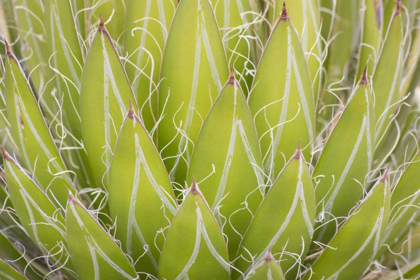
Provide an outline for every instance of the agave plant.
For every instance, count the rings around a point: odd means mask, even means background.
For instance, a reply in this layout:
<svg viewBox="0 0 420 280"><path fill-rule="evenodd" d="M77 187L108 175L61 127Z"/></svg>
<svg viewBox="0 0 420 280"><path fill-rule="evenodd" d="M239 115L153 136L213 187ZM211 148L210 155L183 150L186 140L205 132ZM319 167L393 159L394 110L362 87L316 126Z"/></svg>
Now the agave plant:
<svg viewBox="0 0 420 280"><path fill-rule="evenodd" d="M228 279L323 280L416 279L420 276L420 147L419 107L420 63L420 0L272 0L1 0L0 23L1 40L0 135L2 156L0 190L0 279Z"/></svg>

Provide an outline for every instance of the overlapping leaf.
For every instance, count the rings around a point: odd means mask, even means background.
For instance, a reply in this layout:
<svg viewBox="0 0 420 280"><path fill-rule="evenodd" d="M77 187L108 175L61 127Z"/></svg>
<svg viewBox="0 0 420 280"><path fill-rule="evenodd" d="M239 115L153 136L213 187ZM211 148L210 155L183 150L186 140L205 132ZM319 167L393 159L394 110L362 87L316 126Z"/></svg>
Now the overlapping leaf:
<svg viewBox="0 0 420 280"><path fill-rule="evenodd" d="M374 125L372 93L366 79L367 79L365 71L361 80L354 90L342 114L328 139L320 157L314 169L313 176L316 186L317 212L319 223L327 223L318 230L315 235L316 239L327 243L337 230L336 224L333 220L337 218L338 224L343 217L347 217L350 209L354 207L363 194L366 176L371 169L373 153L373 147Z"/></svg>
<svg viewBox="0 0 420 280"><path fill-rule="evenodd" d="M374 69L375 62L381 45L381 29L382 23L381 21L382 1L372 0L361 0L362 9L363 13L361 17L362 21L361 42L360 41L357 75L356 77L360 77L366 65L367 65L368 69L368 73L367 75L370 79L372 73Z"/></svg>
<svg viewBox="0 0 420 280"><path fill-rule="evenodd" d="M264 170L269 178L274 179L286 163L285 159L292 157L298 142L301 142L306 157L310 158L311 147L314 136L314 102L312 94L311 83L306 61L298 36L284 8L281 16L276 23L259 65L253 85L253 90L249 98L249 105L255 120L264 162Z"/></svg>
<svg viewBox="0 0 420 280"><path fill-rule="evenodd" d="M173 217L176 213L176 202L170 181L164 165L152 141L143 126L137 118L131 108L129 114L124 123L114 151L110 173L109 198L109 205L112 218L116 221L117 231L116 237L122 242L122 249L136 261L137 271L146 272L156 276L161 252L166 231Z"/></svg>
<svg viewBox="0 0 420 280"><path fill-rule="evenodd" d="M20 244L16 243L13 245L9 239L5 236L3 232L0 231L0 259L4 261L18 271L24 274L31 279L42 279L38 273L33 269L35 268L28 263L27 256L25 256L25 252L21 252L17 249L19 248L21 250L25 248ZM17 248L15 246L19 247Z"/></svg>
<svg viewBox="0 0 420 280"><path fill-rule="evenodd" d="M246 103L245 98L236 80L232 75L229 81L219 96L204 123L196 143L188 173L188 182L192 182L194 178L200 182L200 188L207 202L227 237L229 253L231 260L235 257L240 241L248 226L254 213L261 201L264 190L264 179L261 173L261 157L252 116Z"/></svg>
<svg viewBox="0 0 420 280"><path fill-rule="evenodd" d="M208 0L182 0L179 4L170 31L163 59L161 77L162 81L159 93L159 116L164 117L159 125L158 145L172 180L176 181L183 187L193 145L205 118L223 86L224 80L229 75L225 53L212 8Z"/></svg>
<svg viewBox="0 0 420 280"><path fill-rule="evenodd" d="M66 220L68 247L75 269L79 276L79 279L85 280L96 279L137 279L137 274L132 264L109 235L100 225L74 197L70 196L66 213Z"/></svg>
<svg viewBox="0 0 420 280"><path fill-rule="evenodd" d="M270 250L272 254L279 258L279 262L284 272L287 279L295 279L297 272L301 270L300 264L308 251L313 232L313 225L315 214L315 200L314 191L311 178L305 162L299 149L294 158L292 158L268 192L261 205L255 214L251 224L246 233L239 249L235 266L246 275L252 270L255 269L254 265L257 264L266 257L266 252ZM239 278L234 274L234 280ZM281 203L279 203L279 197L281 197Z"/></svg>
<svg viewBox="0 0 420 280"><path fill-rule="evenodd" d="M45 258L49 259L58 266L64 265L69 269L68 273L71 275L72 266L66 245L66 238L64 220L61 210L58 210L51 201L35 183L29 177L21 167L17 165L15 161L4 150L3 157L5 160L5 171L9 195L20 221L22 226L35 244L45 254Z"/></svg>
<svg viewBox="0 0 420 280"><path fill-rule="evenodd" d="M0 275L3 279L12 280L26 280L29 278L27 278L16 270L1 259L0 260Z"/></svg>
<svg viewBox="0 0 420 280"><path fill-rule="evenodd" d="M251 272L247 275L245 279L248 280L261 280L265 279L278 280L283 280L285 279L283 275L282 271L280 267L276 262L270 253L268 252L265 257L265 258L260 261Z"/></svg>
<svg viewBox="0 0 420 280"><path fill-rule="evenodd" d="M388 178L383 178L369 193L360 205L348 219L312 266L304 279L306 280L333 279L339 280L358 279L361 277L370 264L381 245L381 239L383 238L389 218L390 204L390 195L389 182Z"/></svg>
<svg viewBox="0 0 420 280"><path fill-rule="evenodd" d="M228 57L228 62L231 69L234 69L238 76L238 79L246 97L250 91L253 78L256 68L256 64L258 61L261 53L262 45L265 40L265 34L263 26L262 9L260 1L238 0L240 1L225 1L221 2L217 0L211 0Z"/></svg>
<svg viewBox="0 0 420 280"><path fill-rule="evenodd" d="M177 0L155 1L157 0L127 0L126 7L125 28L127 29L124 34L124 48L128 55L128 60L125 64L125 68L128 76L133 86L133 90L137 98L143 120L147 129L151 131L157 123L157 99L159 84L159 79L162 57L170 26L175 10Z"/></svg>
<svg viewBox="0 0 420 280"><path fill-rule="evenodd" d="M23 165L32 175L41 188L47 191L47 195L56 203L64 208L66 202L67 192L66 188L70 189L74 189L73 183L58 152L53 139L49 131L34 95L24 74L15 56L14 56L8 48L8 56L6 60L5 89L5 96L7 107L7 117L10 124L10 133L18 149L14 151L17 155Z"/></svg>
<svg viewBox="0 0 420 280"><path fill-rule="evenodd" d="M229 280L230 266L228 262L228 255L222 233L207 204L199 191L194 181L191 188L173 221L170 229L167 235L165 244L162 253L159 269L159 279L202 279L204 276L209 279ZM178 249L180 244L182 244L182 250Z"/></svg>
<svg viewBox="0 0 420 280"><path fill-rule="evenodd" d="M318 97L318 93L320 89L321 75L322 74L321 69L322 56L321 43L322 41L320 36L319 5L317 0L295 0L289 1L279 0L275 0L270 4L266 4L269 6L268 15L270 22L275 23L279 14L281 14L283 5L287 4L290 16L302 45L302 49L307 60L314 94L314 98Z"/></svg>
<svg viewBox="0 0 420 280"><path fill-rule="evenodd" d="M383 242L392 248L407 232L410 226L418 216L418 207L420 203L420 187L418 183L418 179L420 166L420 154L418 154L404 172L393 190L391 198L391 208L390 221ZM381 251L385 251L385 248Z"/></svg>
<svg viewBox="0 0 420 280"><path fill-rule="evenodd" d="M81 109L82 127L84 143L97 184L103 187L108 187L109 181L109 170L112 157L112 152L124 119L128 112L130 101L136 109L137 108L133 94L129 83L116 51L113 46L110 35L106 30L102 19L99 28L95 35L87 57L82 77L81 86Z"/></svg>
<svg viewBox="0 0 420 280"><path fill-rule="evenodd" d="M373 76L372 86L375 99L374 109L375 107L376 128L375 135L377 154L379 153L375 166L380 166L383 160L387 159L388 154L392 151L394 142L386 143L386 135L390 130L390 126L393 122L400 97L400 84L402 76L404 53L403 28L402 17L399 4L395 8L383 45L382 51L379 57Z"/></svg>

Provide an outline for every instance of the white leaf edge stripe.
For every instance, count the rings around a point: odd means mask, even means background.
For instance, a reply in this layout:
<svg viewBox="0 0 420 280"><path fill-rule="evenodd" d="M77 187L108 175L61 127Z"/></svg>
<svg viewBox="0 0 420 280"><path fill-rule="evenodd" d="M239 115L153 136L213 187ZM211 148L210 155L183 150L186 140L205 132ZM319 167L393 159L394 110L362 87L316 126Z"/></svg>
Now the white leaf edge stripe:
<svg viewBox="0 0 420 280"><path fill-rule="evenodd" d="M205 226L203 219L202 214L197 202L196 203L196 213L197 217L196 232L196 236L194 248L191 256L189 260L179 275L174 280L179 280L188 279L188 272L189 270L195 262L197 257L199 253L200 246L202 235L206 244L212 255L219 263L223 268L223 269L229 273L230 269L230 264L223 259L218 253L212 244L207 232Z"/></svg>
<svg viewBox="0 0 420 280"><path fill-rule="evenodd" d="M257 270L262 267L267 263L268 268L267 273L267 280L273 280L272 271L268 261L267 261L263 259L254 267L252 271L250 271L247 275L245 279L246 280L250 278L255 274L256 274Z"/></svg>
<svg viewBox="0 0 420 280"><path fill-rule="evenodd" d="M112 69L106 47L105 42L105 31L96 31L100 32L102 47L102 52L104 60L104 112L105 144L105 148L104 152L105 156L105 163L106 171L103 175L103 177L106 177L106 186L110 185L109 184L109 170L111 163L112 156L111 137L111 120L113 125L115 133L118 137L119 128L116 128L114 123L110 114L110 109L109 82L111 82L112 91L116 99L123 117L124 118L127 114L127 110L120 94Z"/></svg>
<svg viewBox="0 0 420 280"><path fill-rule="evenodd" d="M13 177L19 187L19 191L27 209L30 220L30 226L32 227L32 231L37 242L37 245L41 246L45 253L50 251L45 247L43 243L38 236L37 225L40 222L36 222L32 209L33 206L37 211L44 219L47 223L50 226L60 233L64 240L66 240L65 235L66 237L65 231L59 227L52 217L50 217L45 213L43 211L39 205L34 201L20 181L13 169L12 165L9 161L5 161L8 167L9 172ZM49 256L54 258L54 254ZM42 192L41 190L38 191Z"/></svg>
<svg viewBox="0 0 420 280"><path fill-rule="evenodd" d="M312 237L314 231L311 220L309 220L309 214L307 209L305 197L302 180L303 166L303 161L301 157L299 160L299 167L298 180L295 195L292 204L288 213L285 219L274 236L267 245L264 249L257 257L255 260L257 262L261 261L264 257L267 251L271 250L276 244L278 240L282 235L287 228L291 219L292 219L298 206L299 199L303 217L309 233L310 237ZM247 269L244 274L247 275L253 268L252 263ZM239 278L239 279L243 279L243 276Z"/></svg>
<svg viewBox="0 0 420 280"><path fill-rule="evenodd" d="M371 240L375 237L373 252L371 258L372 260L377 252L380 245L381 239L380 237L382 225L384 217L384 206L381 206L376 222L371 232L368 237L363 244L350 259L331 276L325 280L337 280L340 273L352 263L366 248L369 244ZM388 189L386 185L384 191L384 197L383 204L385 205ZM365 199L365 201L373 194L373 190L370 195Z"/></svg>
<svg viewBox="0 0 420 280"><path fill-rule="evenodd" d="M155 192L159 197L163 203L166 208L175 216L177 211L175 207L165 195L156 181L149 167L140 144L139 136L136 132L135 137L135 148L136 156L135 171L132 191L130 203L127 227L127 251L130 252L132 251L132 231L134 226L135 231L144 247L148 245L140 228L137 222L135 215L140 177L141 167L143 166L145 173ZM157 271L158 268L158 263L154 258L150 250L148 248L146 253L152 264Z"/></svg>
<svg viewBox="0 0 420 280"><path fill-rule="evenodd" d="M218 72L211 46L206 27L205 17L202 8L202 0L197 0L197 17L196 42L194 65L193 80L190 98L184 128L186 135L190 135L191 126L193 121L195 110L195 106L197 94L201 60L201 47L203 43L209 65L212 75L213 81L216 85L218 92L222 91L222 85L220 81ZM186 136L181 136L181 139L178 145L178 154L175 161L174 168L170 171L172 181L175 174L184 150L185 150L188 163L190 160L190 150L184 148L188 144Z"/></svg>
<svg viewBox="0 0 420 280"><path fill-rule="evenodd" d="M263 193L262 187L264 186L264 180L256 162L254 155L251 148L243 126L242 120L238 119L237 110L237 103L238 87L236 83L234 85L234 107L231 134L229 145L224 166L223 171L212 207L212 212L218 207L220 202L223 198L229 175L230 169L234 155L235 149L236 137L238 130L241 137L242 143L250 163L257 178L258 183L261 194Z"/></svg>
<svg viewBox="0 0 420 280"><path fill-rule="evenodd" d="M81 218L78 214L74 204L79 202L71 202L70 200L69 204L70 210L74 216L79 226L85 233L84 237L86 242L89 247L90 252L94 267L95 276L95 280L100 280L99 269L99 265L97 259L96 252L102 257L105 262L109 264L112 268L122 276L127 279L133 279L133 276L130 275L120 267L114 262L112 260L109 256L105 254L100 247L96 242L94 238L89 232L85 226ZM121 256L125 257L124 256L121 251ZM84 209L81 210L85 211ZM118 245L113 244L116 246ZM106 232L103 233L106 234Z"/></svg>
<svg viewBox="0 0 420 280"><path fill-rule="evenodd" d="M364 133L366 131L367 150L368 162L368 169L366 174L368 174L371 169L372 159L372 145L371 140L370 117L371 119L370 113L369 93L367 89L365 89L366 107L367 105L366 112L367 112L364 116L361 128L357 139L355 145L343 171L335 187L333 192L325 204L324 208L321 212L331 212L333 207L334 201L338 194L340 190L354 161L360 146L363 139ZM349 100L348 103L349 105L354 95L358 88L354 89L354 93ZM320 233L321 238L326 229L325 226Z"/></svg>
<svg viewBox="0 0 420 280"><path fill-rule="evenodd" d="M287 122L286 120L288 109L289 102L290 90L292 79L292 68L294 73L299 95L303 109L305 120L307 127L311 145L313 145L314 134L313 131L313 126L306 97L305 92L301 84L302 84L299 72L299 68L296 61L294 49L292 45L291 32L291 28L289 25L287 28L288 34L287 38L288 42L288 48L287 52L288 56L286 70L286 80L284 92L283 101L279 122L276 126L278 126L276 133L275 139L272 139L270 155L266 162L265 167L266 170L270 170L274 169L274 159L276 156L278 148L282 135L283 126ZM272 129L271 127L269 131Z"/></svg>
<svg viewBox="0 0 420 280"><path fill-rule="evenodd" d="M15 101L16 115L18 123L16 124L19 132L20 140L23 151L23 155L27 163L28 169L32 172L34 172L29 160L23 140L24 140L22 128L19 122L20 114L23 113L25 119L29 126L29 128L35 138L41 149L49 160L49 164L51 162L58 172L58 174L55 174L49 173L54 177L60 174L70 187L74 189L73 183L67 175L67 171L63 170L56 160L56 157L53 157L49 149L48 149L38 133L37 130L33 124L29 115L27 111L19 90L17 86L16 76L15 78L13 71L10 72L14 82L13 88L14 88L13 96ZM23 75L23 70L15 60L16 65ZM8 63L10 68L12 67L10 60L14 60L16 58L11 58ZM28 82L25 76L22 77ZM26 85L29 87L29 84ZM22 110L19 108L22 107Z"/></svg>

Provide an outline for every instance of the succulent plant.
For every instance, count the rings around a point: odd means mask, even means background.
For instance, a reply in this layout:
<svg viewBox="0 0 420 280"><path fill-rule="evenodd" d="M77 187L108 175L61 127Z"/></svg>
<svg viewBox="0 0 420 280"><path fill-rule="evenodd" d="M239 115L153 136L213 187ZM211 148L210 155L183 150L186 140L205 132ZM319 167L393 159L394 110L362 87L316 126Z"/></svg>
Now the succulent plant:
<svg viewBox="0 0 420 280"><path fill-rule="evenodd" d="M147 279L324 280L417 279L420 275L420 243L418 239L420 216L420 126L420 0L249 0L0 0L1 65L0 102L1 179L0 184L0 279Z"/></svg>

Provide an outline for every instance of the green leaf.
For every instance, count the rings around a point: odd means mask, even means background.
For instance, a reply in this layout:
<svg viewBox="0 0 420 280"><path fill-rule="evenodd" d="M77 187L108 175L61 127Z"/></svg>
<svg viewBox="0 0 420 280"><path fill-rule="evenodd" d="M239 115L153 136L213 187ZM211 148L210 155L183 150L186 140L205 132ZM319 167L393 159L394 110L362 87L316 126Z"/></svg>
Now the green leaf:
<svg viewBox="0 0 420 280"><path fill-rule="evenodd" d="M357 209L350 216L343 226L337 233L313 265L311 269L306 275L305 280L335 279L340 280L359 279L370 264L381 244L389 218L390 202L390 198L389 179L383 177L368 194Z"/></svg>
<svg viewBox="0 0 420 280"><path fill-rule="evenodd" d="M101 226L95 218L90 215L81 203L77 201L74 197L70 196L67 208L66 215L67 237L69 250L75 269L81 280L102 279L137 279L137 275L134 267L111 237Z"/></svg>
<svg viewBox="0 0 420 280"><path fill-rule="evenodd" d="M273 181L286 163L285 159L292 157L299 140L304 148L304 156L310 159L311 147L314 136L314 104L309 74L305 57L295 29L284 8L282 15L276 23L260 62L253 85L253 90L249 98L249 105L254 118L260 140L262 154L264 161L264 170L267 176Z"/></svg>
<svg viewBox="0 0 420 280"><path fill-rule="evenodd" d="M361 22L362 29L361 32L361 41L359 49L359 54L357 72L357 77L361 76L366 65L367 65L368 71L367 77L370 77L374 69L375 62L377 59L378 52L380 48L381 43L380 39L381 35L381 19L382 1L372 0L361 0L362 11Z"/></svg>
<svg viewBox="0 0 420 280"><path fill-rule="evenodd" d="M46 257L58 264L63 264L70 270L67 272L71 274L72 264L69 260L69 256L67 252L64 219L60 210L56 208L52 202L26 173L10 156L6 151L3 151L3 157L5 160L5 172L8 190L13 205L22 226L35 244L44 253Z"/></svg>
<svg viewBox="0 0 420 280"><path fill-rule="evenodd" d="M376 133L375 132L376 150L377 157L375 166L381 166L383 161L387 159L389 154L394 147L394 142L387 142L386 135L390 131L390 127L394 121L400 97L400 84L402 75L404 55L403 30L403 24L399 6L397 6L394 12L384 41L382 50L373 75L372 87L375 98Z"/></svg>
<svg viewBox="0 0 420 280"><path fill-rule="evenodd" d="M164 230L170 226L170 222L176 213L175 198L167 172L158 152L145 129L131 109L121 130L115 149L110 171L109 204L111 215L116 222L117 230L116 237L121 241L123 250L131 256L134 260L138 260L136 264L137 271L147 272L153 275L157 274L159 260L164 241Z"/></svg>
<svg viewBox="0 0 420 280"><path fill-rule="evenodd" d="M287 279L295 279L296 273L302 269L299 264L300 260L295 257L304 258L308 250L313 233L313 225L315 217L315 199L314 190L310 174L299 148L294 157L291 159L268 192L261 205L255 214L251 224L245 235L240 247L235 264L236 267L246 275L253 269L253 264L258 263L265 258L266 253L269 249L274 256L280 255L278 261Z"/></svg>
<svg viewBox="0 0 420 280"><path fill-rule="evenodd" d="M123 36L124 48L128 55L128 60L125 64L125 69L129 78L132 83L134 92L137 98L137 102L141 111L141 115L146 127L149 131L153 130L157 120L157 99L159 82L159 78L163 53L168 34L169 28L175 12L176 0L155 1L143 0L127 0L126 5L125 32Z"/></svg>
<svg viewBox="0 0 420 280"><path fill-rule="evenodd" d="M45 3L46 16L45 23L46 23L48 48L51 55L50 62L52 69L56 74L57 98L63 105L64 115L69 125L70 130L79 141L82 138L81 123L79 112L79 95L80 81L83 64L82 50L77 35L77 31L74 24L72 8L72 2L68 0L52 0ZM66 28L70 26L74 28Z"/></svg>
<svg viewBox="0 0 420 280"><path fill-rule="evenodd" d="M7 118L7 106L5 102L5 87L4 83L1 83L0 86L0 143L6 148L12 150L16 150L17 148L16 144L13 140L10 135L10 124ZM5 77L5 72L4 74L2 70L1 73L2 77ZM5 69L0 69L3 70Z"/></svg>
<svg viewBox="0 0 420 280"><path fill-rule="evenodd" d="M62 154L69 167L71 165L79 167L73 169L76 175L76 179L82 188L96 188L95 182L86 153L83 148L82 143L82 131L80 113L80 89L82 69L84 64L83 51L78 38L79 34L77 28L81 21L74 19L74 13L77 12L78 5L77 1L61 0L45 1L45 24L47 31L47 39L50 56L49 62L50 66L55 73L55 78L52 83L55 87L54 92L54 96L56 100L54 108L49 108L54 116L60 116L53 119L50 125L56 139L60 139L60 145L63 152Z"/></svg>
<svg viewBox="0 0 420 280"><path fill-rule="evenodd" d="M391 208L390 221L384 239L384 244L388 245L392 248L397 242L401 241L401 239L418 216L418 206L420 206L420 194L418 180L420 169L420 154L416 154L418 155L413 159L411 163L403 173L399 179L397 184L393 189L391 200Z"/></svg>
<svg viewBox="0 0 420 280"><path fill-rule="evenodd" d="M230 266L228 262L228 256L227 251L223 237L219 227L207 204L199 191L194 181L191 188L173 221L166 238L165 244L163 248L159 268L159 279L203 279L204 274L207 279L229 279Z"/></svg>
<svg viewBox="0 0 420 280"><path fill-rule="evenodd" d="M366 72L364 72L361 80L354 90L336 125L331 133L313 172L316 188L317 212L318 218L320 223L325 223L333 219L337 219L340 224L340 217L347 217L350 209L352 209L363 195L365 182L365 177L371 169L372 160L374 128L373 103L370 88L367 82ZM321 241L326 244L336 232L336 222L329 222L321 228L315 234L315 240Z"/></svg>
<svg viewBox="0 0 420 280"><path fill-rule="evenodd" d="M20 243L25 244L25 248L31 250L36 250L36 246L32 243L30 239L22 227L18 226L19 222L10 212L6 211L14 208L11 202L9 194L6 191L5 180L4 182L2 178L0 181L0 228L2 229L3 233L19 241ZM3 165L3 158L2 163Z"/></svg>
<svg viewBox="0 0 420 280"><path fill-rule="evenodd" d="M19 36L19 42L18 47L21 47L17 53L21 55L18 57L26 60L24 62L26 73L32 72L31 80L34 86L34 91L41 100L42 105L51 106L55 104L54 98L50 93L51 88L49 88L47 83L53 76L53 72L49 68L48 61L49 57L48 50L48 45L45 39L47 32L43 21L44 17L43 0L5 0L1 2L14 2L10 5L13 7L13 15L15 18L15 25L8 28L16 30ZM31 70L37 69L35 72Z"/></svg>
<svg viewBox="0 0 420 280"><path fill-rule="evenodd" d="M123 121L128 112L129 103L135 100L129 83L116 51L113 46L110 35L106 30L102 19L100 25L93 39L86 61L83 71L81 89L81 114L84 143L97 184L106 188L109 186L109 175L108 171L112 157L112 150L114 147ZM135 104L133 106L137 108Z"/></svg>
<svg viewBox="0 0 420 280"><path fill-rule="evenodd" d="M401 96L405 96L407 93L411 92L414 83L414 89L418 85L420 77L419 72L420 74L420 31L418 31L418 28L415 28L416 20L416 13L414 12L420 8L420 1L416 1L417 3L411 0L408 4L407 10L412 12L408 15L411 17L410 22L414 25L412 29L412 33L410 35L412 36L409 56L406 60L405 70L403 82L401 88Z"/></svg>
<svg viewBox="0 0 420 280"><path fill-rule="evenodd" d="M238 76L238 80L246 97L251 90L253 75L256 69L257 64L261 54L260 48L262 48L261 43L265 41L264 27L259 14L263 12L260 1L238 0L240 1L225 1L211 0L223 40L227 54L230 69L234 69Z"/></svg>
<svg viewBox="0 0 420 280"><path fill-rule="evenodd" d="M343 80L343 76L348 74L349 68L353 65L350 60L352 55L354 33L357 28L359 9L359 0L350 1L321 0L323 10L322 17L322 23L323 35L325 39L331 40L328 48L328 52L325 63L327 72L326 75L326 85L329 90L319 94L319 101L323 104L319 104L317 108L323 110L319 112L324 120L329 120L336 113L332 110L336 107L326 107L329 105L338 104L340 100L333 93L345 91L344 94L350 94L352 89L348 87L348 79ZM323 124L316 127L319 132L323 129ZM326 18L331 19L331 24L326 24Z"/></svg>
<svg viewBox="0 0 420 280"><path fill-rule="evenodd" d="M4 261L1 258L0 260L0 273L1 279L16 280L26 280L29 278L27 278L9 265Z"/></svg>
<svg viewBox="0 0 420 280"><path fill-rule="evenodd" d="M9 263L12 267L22 273L25 271L26 276L32 279L42 279L34 270L33 265L29 265L27 260L28 256L25 255L25 248L21 243L20 245L21 240L17 241L14 246L11 242L1 230L0 232L0 259L4 261ZM23 250L23 253L19 251L15 246L19 246L19 249Z"/></svg>
<svg viewBox="0 0 420 280"><path fill-rule="evenodd" d="M44 190L48 190L47 194L54 203L59 205L64 209L66 204L67 196L67 189L74 189L73 183L58 152L48 128L38 106L38 104L26 78L16 58L8 47L8 56L6 60L5 91L5 96L7 107L7 115L10 125L10 133L19 150L13 151L18 155L18 159L34 178L36 183Z"/></svg>
<svg viewBox="0 0 420 280"><path fill-rule="evenodd" d="M395 271L386 276L382 278L379 279L384 280L390 280L411 279L416 279L420 273L420 259L416 259L405 266L401 268L398 268L398 271Z"/></svg>
<svg viewBox="0 0 420 280"><path fill-rule="evenodd" d="M251 220L253 214L256 210L261 201L264 190L264 179L261 173L261 157L253 119L248 107L244 96L235 79L233 75L220 94L204 123L199 135L193 152L188 175L188 182L192 183L195 177L199 182L201 191L228 240L228 250L232 261L235 256L240 242Z"/></svg>
<svg viewBox="0 0 420 280"><path fill-rule="evenodd" d="M280 267L276 262L271 254L268 252L266 255L245 278L247 280L264 280L268 279L275 280L283 280L285 279L283 275L282 271Z"/></svg>
<svg viewBox="0 0 420 280"><path fill-rule="evenodd" d="M159 93L159 115L162 119L159 125L158 145L172 181L176 181L182 188L186 177L187 167L190 160L192 148L205 118L223 86L224 80L229 74L225 54L219 32L209 0L182 0L179 4L171 27L163 58L161 76L162 81Z"/></svg>
<svg viewBox="0 0 420 280"><path fill-rule="evenodd" d="M321 73L322 53L321 45L322 41L320 37L320 24L319 5L318 0L293 0L291 1L277 0L276 0L270 2L274 3L274 7L269 6L268 13L269 21L275 24L282 12L283 4L287 3L287 8L290 12L289 14L297 33L301 43L303 52L305 55L308 65L315 101L320 90Z"/></svg>

